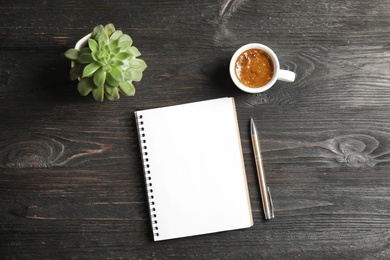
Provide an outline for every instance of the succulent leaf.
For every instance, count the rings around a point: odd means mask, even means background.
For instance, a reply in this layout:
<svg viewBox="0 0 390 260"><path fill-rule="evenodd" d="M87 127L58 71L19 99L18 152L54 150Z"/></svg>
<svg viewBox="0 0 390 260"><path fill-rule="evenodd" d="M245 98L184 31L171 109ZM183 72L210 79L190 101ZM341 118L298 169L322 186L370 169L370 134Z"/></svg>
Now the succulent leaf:
<svg viewBox="0 0 390 260"><path fill-rule="evenodd" d="M105 93L108 95L112 96L114 91L115 88L116 90L116 87L114 87L108 84L106 84L104 85L105 91Z"/></svg>
<svg viewBox="0 0 390 260"><path fill-rule="evenodd" d="M108 36L110 36L115 32L115 28L113 24L111 23L106 25L105 25L104 29Z"/></svg>
<svg viewBox="0 0 390 260"><path fill-rule="evenodd" d="M126 50L131 46L133 41L132 40L127 34L122 34L124 35L120 36L118 40L119 40L118 45L122 50Z"/></svg>
<svg viewBox="0 0 390 260"><path fill-rule="evenodd" d="M131 70L127 70L123 72L124 77L124 81L131 81L132 79L132 74Z"/></svg>
<svg viewBox="0 0 390 260"><path fill-rule="evenodd" d="M94 60L91 54L92 53L84 53L82 54L78 57L77 61L82 64L87 64L93 62L94 62Z"/></svg>
<svg viewBox="0 0 390 260"><path fill-rule="evenodd" d="M92 58L96 61L98 61L99 60L97 56L98 53L97 52L93 52L92 54L91 52Z"/></svg>
<svg viewBox="0 0 390 260"><path fill-rule="evenodd" d="M114 59L113 58L111 65L114 66L123 66L125 64L122 60Z"/></svg>
<svg viewBox="0 0 390 260"><path fill-rule="evenodd" d="M99 45L100 46L104 46L108 44L109 42L109 38L106 32L103 29L103 32L98 34L95 39L96 39Z"/></svg>
<svg viewBox="0 0 390 260"><path fill-rule="evenodd" d="M143 71L143 70L147 68L147 67L146 63L143 60L135 58L133 59L131 59L130 62L131 67L135 69L139 69Z"/></svg>
<svg viewBox="0 0 390 260"><path fill-rule="evenodd" d="M83 79L85 77L89 77L93 75L93 73L95 73L100 67L100 65L96 62L94 62L90 64L85 67L82 74Z"/></svg>
<svg viewBox="0 0 390 260"><path fill-rule="evenodd" d="M125 94L127 96L134 96L135 94L135 88L133 84L129 81L124 81L120 83L119 88L123 94Z"/></svg>
<svg viewBox="0 0 390 260"><path fill-rule="evenodd" d="M98 88L92 90L92 94L95 100L101 102L104 100L104 86L101 86L97 87Z"/></svg>
<svg viewBox="0 0 390 260"><path fill-rule="evenodd" d="M107 64L108 65L103 66L103 70L106 72L110 72L111 70L111 66Z"/></svg>
<svg viewBox="0 0 390 260"><path fill-rule="evenodd" d="M141 55L140 51L134 46L130 46L128 49L129 52L135 57L137 57Z"/></svg>
<svg viewBox="0 0 390 260"><path fill-rule="evenodd" d="M99 68L95 73L93 77L94 84L99 87L104 85L104 83L106 79L106 72L102 69L104 68Z"/></svg>
<svg viewBox="0 0 390 260"><path fill-rule="evenodd" d="M104 28L103 25L99 25L97 26L93 29L92 36L93 40L94 38L95 40L97 35L102 33L104 32Z"/></svg>
<svg viewBox="0 0 390 260"><path fill-rule="evenodd" d="M111 74L112 73L107 73L106 78L106 82L110 85L116 87L119 85L119 81L116 80Z"/></svg>
<svg viewBox="0 0 390 260"><path fill-rule="evenodd" d="M119 82L123 81L123 73L120 68L121 67L113 66L112 67L110 73L113 78L117 81Z"/></svg>
<svg viewBox="0 0 390 260"><path fill-rule="evenodd" d="M135 81L137 82L141 80L143 75L141 70L137 69L133 69L135 70L131 70L131 76L134 82Z"/></svg>
<svg viewBox="0 0 390 260"><path fill-rule="evenodd" d="M70 71L70 80L74 80L82 76L82 74L84 66L82 64L76 63L75 66L72 67Z"/></svg>
<svg viewBox="0 0 390 260"><path fill-rule="evenodd" d="M115 41L113 40L119 39L119 37L123 35L123 32L120 30L116 30L110 37L110 41Z"/></svg>
<svg viewBox="0 0 390 260"><path fill-rule="evenodd" d="M132 40L130 36L126 34L124 34L120 36L119 39L119 43L125 42L129 42L130 44L131 45L133 41Z"/></svg>
<svg viewBox="0 0 390 260"><path fill-rule="evenodd" d="M126 52L122 52L118 53L115 57L116 59L121 60L125 60L131 58L132 56L130 53Z"/></svg>
<svg viewBox="0 0 390 260"><path fill-rule="evenodd" d="M91 53L91 49L89 47L85 47L80 50L80 55L84 53Z"/></svg>
<svg viewBox="0 0 390 260"><path fill-rule="evenodd" d="M112 93L113 94L110 94L106 93L106 96L108 100L112 101L114 100L118 100L120 97L118 90L118 88L113 88Z"/></svg>
<svg viewBox="0 0 390 260"><path fill-rule="evenodd" d="M111 51L116 48L118 47L119 40L117 39L113 41L111 39L108 45L111 50Z"/></svg>
<svg viewBox="0 0 390 260"><path fill-rule="evenodd" d="M79 82L77 88L80 94L80 95L85 96L89 94L92 90L96 88L91 78L82 78Z"/></svg>
<svg viewBox="0 0 390 260"><path fill-rule="evenodd" d="M92 52L97 52L99 48L98 44L95 40L90 38L89 40L88 38L88 45Z"/></svg>
<svg viewBox="0 0 390 260"><path fill-rule="evenodd" d="M121 50L121 48L120 47L116 47L111 49L111 53L115 55L119 53Z"/></svg>
<svg viewBox="0 0 390 260"><path fill-rule="evenodd" d="M66 58L73 60L77 60L77 59L79 55L79 50L77 50L73 48L72 48L68 50L64 53L64 54Z"/></svg>
<svg viewBox="0 0 390 260"><path fill-rule="evenodd" d="M105 93L108 100L116 100L120 98L119 91L118 93L118 88L116 87L111 86L107 84L105 84Z"/></svg>

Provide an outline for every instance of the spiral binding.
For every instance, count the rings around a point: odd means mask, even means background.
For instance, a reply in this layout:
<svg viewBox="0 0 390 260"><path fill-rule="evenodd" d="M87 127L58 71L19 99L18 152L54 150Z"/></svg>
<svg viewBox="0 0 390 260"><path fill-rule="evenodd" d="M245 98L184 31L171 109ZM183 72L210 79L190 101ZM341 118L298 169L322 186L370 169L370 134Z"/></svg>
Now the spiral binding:
<svg viewBox="0 0 390 260"><path fill-rule="evenodd" d="M143 160L143 164L145 176L146 186L150 212L151 220L153 235L155 236L159 236L157 222L157 217L154 198L153 192L152 175L150 168L146 141L146 137L143 118L143 115L137 115L137 121L139 133L139 137L140 143L141 153Z"/></svg>

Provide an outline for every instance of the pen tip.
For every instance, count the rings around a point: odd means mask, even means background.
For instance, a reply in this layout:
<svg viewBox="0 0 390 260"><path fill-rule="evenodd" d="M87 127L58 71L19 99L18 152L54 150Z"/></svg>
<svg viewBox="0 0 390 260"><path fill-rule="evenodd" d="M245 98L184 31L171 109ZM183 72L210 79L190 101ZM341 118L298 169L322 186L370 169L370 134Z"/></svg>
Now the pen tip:
<svg viewBox="0 0 390 260"><path fill-rule="evenodd" d="M257 133L257 131L253 118L251 118L250 125L251 133L252 135Z"/></svg>

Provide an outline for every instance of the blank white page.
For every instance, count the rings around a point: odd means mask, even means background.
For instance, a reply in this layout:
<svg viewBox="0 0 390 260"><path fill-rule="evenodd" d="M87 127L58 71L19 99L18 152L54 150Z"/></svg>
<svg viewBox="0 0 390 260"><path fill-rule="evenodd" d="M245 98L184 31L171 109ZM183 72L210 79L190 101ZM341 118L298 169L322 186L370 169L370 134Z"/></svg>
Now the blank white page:
<svg viewBox="0 0 390 260"><path fill-rule="evenodd" d="M139 134L142 156L144 162L145 176L149 200L154 240L163 240L250 227L253 223L237 120L234 98L220 98L217 99L161 108L151 109L135 112Z"/></svg>

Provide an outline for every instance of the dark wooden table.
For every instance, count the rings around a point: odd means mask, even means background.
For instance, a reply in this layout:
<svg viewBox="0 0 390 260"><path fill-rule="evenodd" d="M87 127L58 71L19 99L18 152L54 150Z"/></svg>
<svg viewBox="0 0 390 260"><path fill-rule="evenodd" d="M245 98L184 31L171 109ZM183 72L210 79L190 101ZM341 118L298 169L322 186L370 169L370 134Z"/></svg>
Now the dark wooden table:
<svg viewBox="0 0 390 260"><path fill-rule="evenodd" d="M227 1L123 1L14 1L0 4L0 259L288 259L390 259L390 4L384 0L362 1L307 0ZM153 243L133 111L232 95L236 102L254 220L253 228ZM142 81L136 84L136 95L113 102L96 103L91 96L81 97L68 77L69 63L62 54L95 26L110 22L131 36L148 65ZM262 94L247 94L236 89L228 75L228 64L234 50L251 41L269 45L279 57L282 68L297 72L295 83L278 82L273 88ZM249 117L255 118L261 133L265 170L273 195L276 218L270 221L264 221L249 133Z"/></svg>

